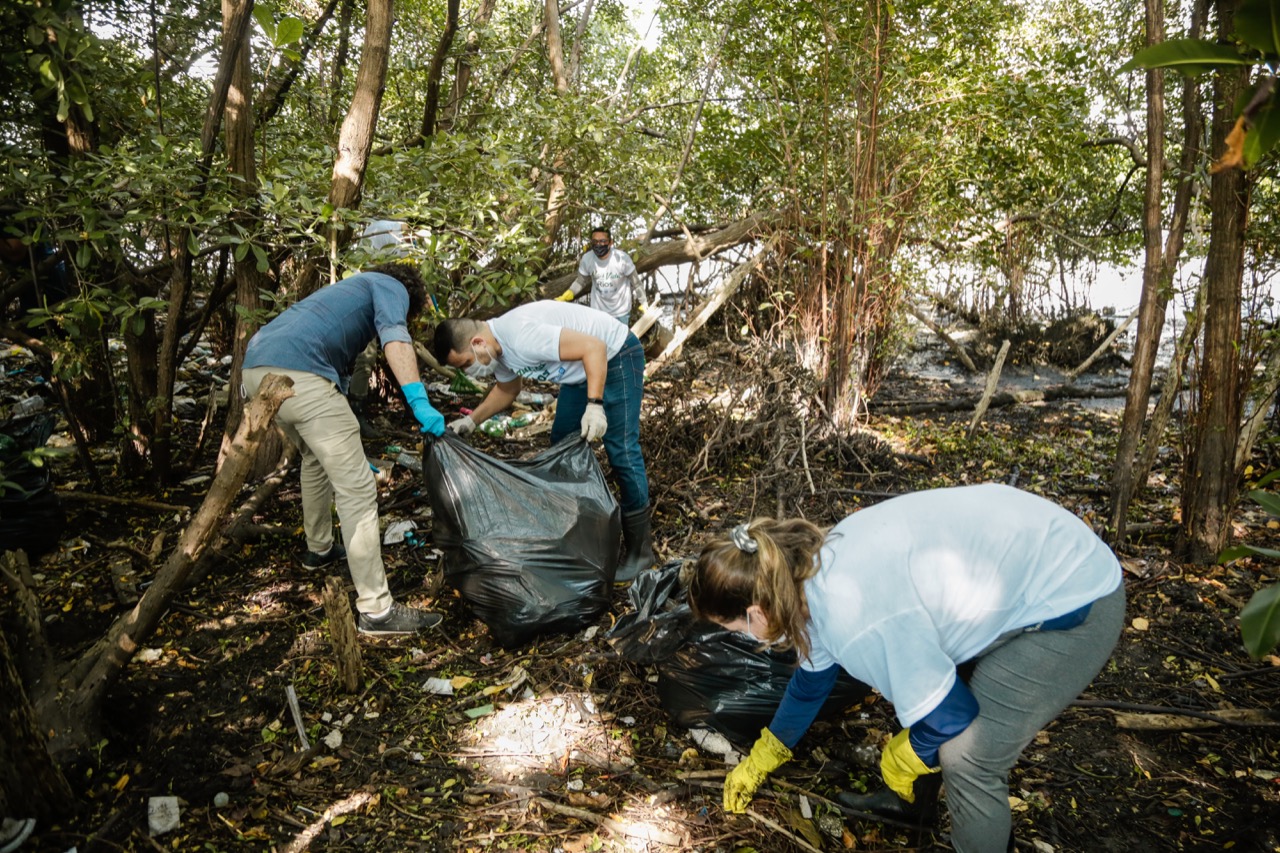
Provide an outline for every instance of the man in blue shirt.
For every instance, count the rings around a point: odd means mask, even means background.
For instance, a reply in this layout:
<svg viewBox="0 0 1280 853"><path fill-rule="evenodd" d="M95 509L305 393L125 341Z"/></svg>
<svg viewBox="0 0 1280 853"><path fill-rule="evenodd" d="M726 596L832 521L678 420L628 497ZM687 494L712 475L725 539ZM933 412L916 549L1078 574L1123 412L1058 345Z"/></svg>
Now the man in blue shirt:
<svg viewBox="0 0 1280 853"><path fill-rule="evenodd" d="M376 484L361 443L359 424L345 397L354 360L376 336L407 401L423 432L439 435L444 431L444 418L431 406L420 378L408 322L420 312L426 300L426 288L416 268L403 262L378 266L321 289L293 305L258 331L249 342L244 362L243 387L252 396L269 373L291 377L295 394L281 406L275 421L300 450L303 511L308 553L303 561L308 568L321 568L345 557L357 593L358 629L369 635L402 635L434 627L441 621L440 615L406 606L392 600L381 557ZM336 505L346 548L334 542L331 506Z"/></svg>

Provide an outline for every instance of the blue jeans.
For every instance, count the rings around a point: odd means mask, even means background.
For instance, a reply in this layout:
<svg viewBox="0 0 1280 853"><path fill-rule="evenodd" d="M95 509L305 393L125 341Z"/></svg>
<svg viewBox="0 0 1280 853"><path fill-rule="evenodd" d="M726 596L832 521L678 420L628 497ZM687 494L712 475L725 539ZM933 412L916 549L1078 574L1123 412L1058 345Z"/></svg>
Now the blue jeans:
<svg viewBox="0 0 1280 853"><path fill-rule="evenodd" d="M639 421L645 363L642 345L633 334L629 334L622 350L609 361L603 397L603 404L608 424L603 443L619 488L621 509L625 513L643 509L649 505L649 489L645 464L639 441ZM581 429L581 420L587 404L587 388L584 384L562 385L550 437L552 445Z"/></svg>

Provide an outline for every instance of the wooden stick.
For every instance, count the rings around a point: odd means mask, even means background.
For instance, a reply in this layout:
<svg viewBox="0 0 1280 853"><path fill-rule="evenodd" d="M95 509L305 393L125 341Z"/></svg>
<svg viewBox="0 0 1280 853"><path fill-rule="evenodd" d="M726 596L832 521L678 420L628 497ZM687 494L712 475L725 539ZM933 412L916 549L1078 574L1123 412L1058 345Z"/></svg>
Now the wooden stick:
<svg viewBox="0 0 1280 853"><path fill-rule="evenodd" d="M1004 339L991 371L988 376L983 394L976 408L967 432L968 437L972 437L978 424L985 413L997 388L1004 362L1011 345L1010 340Z"/></svg>
<svg viewBox="0 0 1280 853"><path fill-rule="evenodd" d="M343 580L336 576L329 576L326 580L323 595L323 602L327 616L342 689L347 693L355 693L359 689L362 676L362 662L355 624Z"/></svg>

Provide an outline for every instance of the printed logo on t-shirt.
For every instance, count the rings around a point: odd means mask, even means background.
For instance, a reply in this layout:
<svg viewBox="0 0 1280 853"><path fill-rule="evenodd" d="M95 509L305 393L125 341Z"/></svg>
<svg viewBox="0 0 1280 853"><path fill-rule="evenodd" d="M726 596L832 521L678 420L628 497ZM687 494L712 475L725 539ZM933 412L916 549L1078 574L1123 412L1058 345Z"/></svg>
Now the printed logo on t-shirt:
<svg viewBox="0 0 1280 853"><path fill-rule="evenodd" d="M515 372L522 378L541 382L560 383L566 371L566 367L563 363L555 362L558 366L555 370L549 369L547 362L542 362L538 364L520 368Z"/></svg>

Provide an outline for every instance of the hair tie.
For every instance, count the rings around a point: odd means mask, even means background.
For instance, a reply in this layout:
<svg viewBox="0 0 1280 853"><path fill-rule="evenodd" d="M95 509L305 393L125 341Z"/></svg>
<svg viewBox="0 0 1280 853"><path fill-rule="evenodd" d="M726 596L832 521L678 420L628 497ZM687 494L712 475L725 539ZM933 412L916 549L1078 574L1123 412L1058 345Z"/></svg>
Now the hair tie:
<svg viewBox="0 0 1280 853"><path fill-rule="evenodd" d="M731 529L730 534L731 540L736 547L745 553L752 554L756 553L758 549L758 542L749 535L747 523L743 523Z"/></svg>

